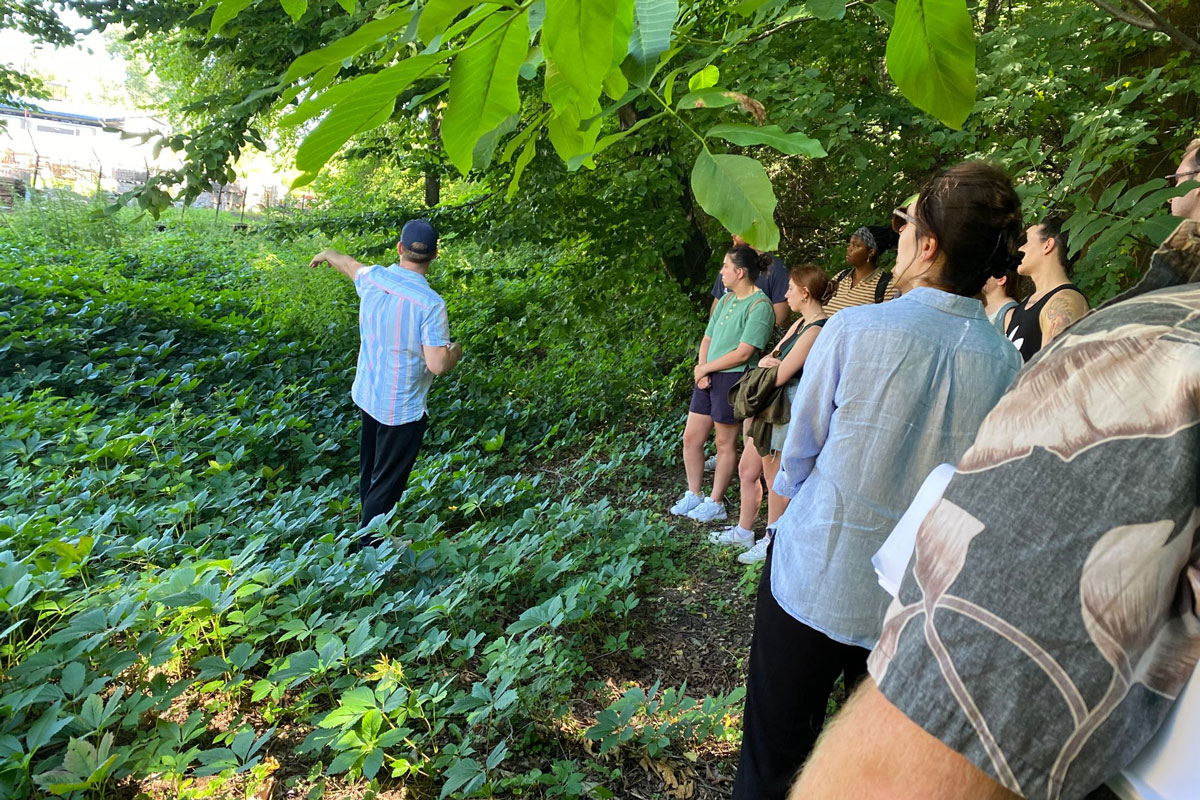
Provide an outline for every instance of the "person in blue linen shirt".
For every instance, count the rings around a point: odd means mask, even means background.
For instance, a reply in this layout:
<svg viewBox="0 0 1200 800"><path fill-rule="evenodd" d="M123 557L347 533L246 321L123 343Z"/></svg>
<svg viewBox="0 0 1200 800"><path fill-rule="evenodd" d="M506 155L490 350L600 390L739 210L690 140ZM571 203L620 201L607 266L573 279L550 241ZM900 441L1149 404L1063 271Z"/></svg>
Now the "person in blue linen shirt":
<svg viewBox="0 0 1200 800"><path fill-rule="evenodd" d="M1020 356L989 322L976 296L987 278L1014 266L1023 232L1020 202L1007 175L990 164L969 161L932 177L909 208L896 210L893 224L900 236L894 281L902 296L889 303L848 308L831 317L811 351L796 396L776 490L793 499L779 522L761 577L751 649L741 752L733 796L737 800L781 800L823 726L828 699L839 675L849 688L865 674L867 654L877 639L890 597L878 586L870 560L911 501L926 475L938 464L956 461L972 442L981 421L1004 393L1022 364Z"/></svg>
<svg viewBox="0 0 1200 800"><path fill-rule="evenodd" d="M361 412L360 491L362 506L362 527L391 510L403 495L427 427L426 397L434 376L450 372L462 356L461 345L450 341L445 302L428 284L426 273L437 252L437 231L427 220L419 219L406 222L397 245L398 263L390 266L365 266L350 256L328 249L314 256L309 267L327 263L352 280L360 297L360 348L351 396Z"/></svg>

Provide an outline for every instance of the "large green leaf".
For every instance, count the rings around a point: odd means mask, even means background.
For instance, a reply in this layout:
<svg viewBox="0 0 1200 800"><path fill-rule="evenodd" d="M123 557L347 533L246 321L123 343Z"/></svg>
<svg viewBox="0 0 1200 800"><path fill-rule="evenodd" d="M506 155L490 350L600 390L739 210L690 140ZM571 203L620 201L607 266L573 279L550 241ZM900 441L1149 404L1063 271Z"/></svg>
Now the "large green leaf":
<svg viewBox="0 0 1200 800"><path fill-rule="evenodd" d="M732 92L715 88L709 88L687 93L681 98L676 109L681 110L703 108L718 108L736 104L738 101Z"/></svg>
<svg viewBox="0 0 1200 800"><path fill-rule="evenodd" d="M530 137L518 157L514 165L512 176L505 195L506 201L511 201L518 190L520 177L536 153L537 137Z"/></svg>
<svg viewBox="0 0 1200 800"><path fill-rule="evenodd" d="M541 42L548 63L553 63L565 84L572 90L580 107L590 107L600 96L605 78L614 64L614 45L619 29L618 18L625 16L619 6L632 4L634 0L546 0L546 17L542 27ZM563 104L559 102L555 110L561 110ZM629 42L626 38L621 49Z"/></svg>
<svg viewBox="0 0 1200 800"><path fill-rule="evenodd" d="M418 36L420 40L428 44L436 37L444 32L450 25L462 12L476 4L477 0L429 0L421 11L418 26Z"/></svg>
<svg viewBox="0 0 1200 800"><path fill-rule="evenodd" d="M466 174L471 168L473 150L480 137L520 110L520 97L517 84L519 71L528 50L528 24L527 11L515 14L494 14L477 27L455 60L451 70L448 102L442 118L441 135L446 154L462 174Z"/></svg>
<svg viewBox="0 0 1200 800"><path fill-rule="evenodd" d="M971 18L964 0L899 0L896 7L895 20L886 48L886 60L888 71L902 92L913 104L952 128L960 129L974 106L976 90L975 45Z"/></svg>
<svg viewBox="0 0 1200 800"><path fill-rule="evenodd" d="M358 54L409 23L412 17L411 10L403 10L382 18L370 21L351 33L318 50L306 53L300 56L292 63L284 77L285 84L316 71L327 65L341 62Z"/></svg>
<svg viewBox="0 0 1200 800"><path fill-rule="evenodd" d="M751 246L764 251L777 249L779 241L779 230L773 218L777 202L771 183L761 163L749 157L725 154L712 155L705 150L698 156L691 174L692 190L701 207L725 226L727 230L744 238Z"/></svg>
<svg viewBox="0 0 1200 800"><path fill-rule="evenodd" d="M847 5L846 0L806 0L805 5L807 9L814 17L824 20L840 19L844 17Z"/></svg>
<svg viewBox="0 0 1200 800"><path fill-rule="evenodd" d="M216 35L226 23L232 20L242 11L249 6L252 0L221 0L213 14L208 35L210 38Z"/></svg>
<svg viewBox="0 0 1200 800"><path fill-rule="evenodd" d="M720 124L710 129L705 136L720 138L741 146L765 145L789 155L803 155L812 158L825 157L827 154L820 142L800 132L787 133L776 125L759 127L745 124Z"/></svg>
<svg viewBox="0 0 1200 800"><path fill-rule="evenodd" d="M547 124L550 141L559 157L567 162L570 170L575 171L581 164L594 169L594 163L590 155L594 149L601 125L600 119L596 118L585 124L575 106L568 106L550 118Z"/></svg>
<svg viewBox="0 0 1200 800"><path fill-rule="evenodd" d="M301 103L291 112L280 119L280 126L290 127L301 124L318 115L342 101L346 98L360 91L366 84L374 82L377 78L377 72L359 76L353 79L336 84L327 90Z"/></svg>
<svg viewBox="0 0 1200 800"><path fill-rule="evenodd" d="M719 69L714 65L708 64L690 78L688 84L689 91L694 92L714 87L719 83L720 77Z"/></svg>
<svg viewBox="0 0 1200 800"><path fill-rule="evenodd" d="M628 54L634 65L629 76L636 83L645 87L653 75L660 56L670 48L672 31L679 13L678 0L636 0L634 7L634 27L629 42Z"/></svg>
<svg viewBox="0 0 1200 800"><path fill-rule="evenodd" d="M382 124L392 113L397 96L416 80L442 72L445 54L413 56L364 80L334 106L329 114L304 140L297 150L296 167L304 172L316 172L351 137Z"/></svg>
<svg viewBox="0 0 1200 800"><path fill-rule="evenodd" d="M282 7L294 22L298 22L306 11L308 6L307 0L280 0Z"/></svg>
<svg viewBox="0 0 1200 800"><path fill-rule="evenodd" d="M896 4L891 0L877 0L877 2L869 3L869 6L889 27L894 24L895 18Z"/></svg>
<svg viewBox="0 0 1200 800"><path fill-rule="evenodd" d="M634 21L634 2L619 2L617 8L617 13L614 18L613 35L613 49L612 64L603 81L603 92L613 100L621 98L629 89L628 79L620 68L629 47Z"/></svg>

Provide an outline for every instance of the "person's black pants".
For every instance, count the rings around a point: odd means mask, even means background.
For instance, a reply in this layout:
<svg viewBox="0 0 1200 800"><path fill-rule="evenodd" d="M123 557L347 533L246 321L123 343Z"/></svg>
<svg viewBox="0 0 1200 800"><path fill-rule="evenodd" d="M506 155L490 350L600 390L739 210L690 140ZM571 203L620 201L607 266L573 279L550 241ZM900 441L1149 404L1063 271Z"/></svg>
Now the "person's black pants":
<svg viewBox="0 0 1200 800"><path fill-rule="evenodd" d="M828 701L839 675L843 675L848 693L866 673L867 649L841 643L791 617L773 598L770 580L772 543L764 563L758 591L743 720L743 739L733 794L734 800L783 800L800 767L810 753L823 726Z"/></svg>
<svg viewBox="0 0 1200 800"><path fill-rule="evenodd" d="M395 426L382 424L362 410L362 425L360 459L360 493L362 505L362 526L366 526L371 520L390 511L400 499L406 487L427 427L427 416L416 421Z"/></svg>

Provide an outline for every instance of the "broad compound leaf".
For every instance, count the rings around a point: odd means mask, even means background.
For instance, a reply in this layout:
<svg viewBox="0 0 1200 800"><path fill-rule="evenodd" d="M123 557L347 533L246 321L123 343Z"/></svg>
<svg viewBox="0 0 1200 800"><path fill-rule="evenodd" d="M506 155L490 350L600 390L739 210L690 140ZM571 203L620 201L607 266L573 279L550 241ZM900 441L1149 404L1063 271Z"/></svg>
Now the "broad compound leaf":
<svg viewBox="0 0 1200 800"><path fill-rule="evenodd" d="M916 106L952 128L960 129L974 106L976 90L975 47L971 17L963 0L899 0L896 7L895 20L886 48L886 64L890 74L903 94Z"/></svg>
<svg viewBox="0 0 1200 800"><path fill-rule="evenodd" d="M353 32L318 50L302 54L290 66L282 82L288 83L318 70L330 64L339 63L360 53L385 37L406 26L411 20L413 13L409 10L403 10L366 23Z"/></svg>
<svg viewBox="0 0 1200 800"><path fill-rule="evenodd" d="M634 9L634 27L629 43L628 53L635 67L631 72L631 78L640 85L644 86L648 84L661 55L669 49L671 42L671 34L679 13L678 0L635 0Z"/></svg>
<svg viewBox="0 0 1200 800"><path fill-rule="evenodd" d="M803 155L812 158L825 157L827 154L820 142L799 132L788 133L776 125L759 127L745 124L720 124L710 129L705 136L720 138L740 146L766 145L788 155Z"/></svg>
<svg viewBox="0 0 1200 800"><path fill-rule="evenodd" d="M459 758L444 772L445 783L439 796L439 800L443 800L457 791L461 791L463 796L468 796L482 784L487 777L483 767L475 759L465 758Z"/></svg>
<svg viewBox="0 0 1200 800"><path fill-rule="evenodd" d="M473 33L451 67L448 104L443 114L441 134L446 154L461 173L466 174L471 169L474 147L480 137L520 110L518 83L519 70L528 50L528 17L525 11L515 14L499 14L488 17Z"/></svg>
<svg viewBox="0 0 1200 800"><path fill-rule="evenodd" d="M281 5L285 11L294 22L298 22L307 10L308 6L307 0L280 0Z"/></svg>
<svg viewBox="0 0 1200 800"><path fill-rule="evenodd" d="M349 14L354 14L356 7L356 0L338 0L338 4Z"/></svg>
<svg viewBox="0 0 1200 800"><path fill-rule="evenodd" d="M418 24L418 36L421 41L428 44L436 37L444 32L450 25L462 12L476 4L477 0L429 0L422 10Z"/></svg>
<svg viewBox="0 0 1200 800"><path fill-rule="evenodd" d="M350 94L334 106L329 114L304 140L297 151L296 165L302 172L318 171L338 149L353 136L382 124L391 116L396 97L416 80L441 72L446 54L415 55L375 74L372 80L362 83L358 90Z"/></svg>
<svg viewBox="0 0 1200 800"><path fill-rule="evenodd" d="M822 20L842 19L845 15L846 7L846 0L806 0L805 6L810 13L815 17Z"/></svg>
<svg viewBox="0 0 1200 800"><path fill-rule="evenodd" d="M768 176L761 163L749 157L726 154L712 155L705 149L698 156L691 174L692 190L701 207L725 226L727 230L744 238L752 246L764 252L777 249L780 234L773 217L777 202Z"/></svg>
<svg viewBox="0 0 1200 800"><path fill-rule="evenodd" d="M614 64L614 39L618 29L619 5L631 4L634 0L546 0L546 17L542 27L541 42L547 61L555 65L563 81L576 95L576 103L583 108L591 107L599 98L605 78ZM555 110L561 111L561 104Z"/></svg>

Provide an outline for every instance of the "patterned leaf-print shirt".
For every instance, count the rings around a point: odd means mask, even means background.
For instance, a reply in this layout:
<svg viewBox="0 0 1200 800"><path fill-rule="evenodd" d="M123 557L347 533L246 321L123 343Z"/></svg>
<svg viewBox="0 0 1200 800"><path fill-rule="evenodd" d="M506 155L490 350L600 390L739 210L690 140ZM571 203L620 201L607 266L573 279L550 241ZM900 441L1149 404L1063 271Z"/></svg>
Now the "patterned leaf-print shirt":
<svg viewBox="0 0 1200 800"><path fill-rule="evenodd" d="M907 716L1016 793L1040 800L1084 798L1132 760L1156 731L1200 657L1200 545L1197 502L1200 483L1200 286L1193 284L1138 294L1080 320L1035 357L985 422L938 506L924 519L914 557L868 666L883 694ZM1153 287L1197 278L1186 270L1171 281L1160 251L1147 281ZM1175 232L1189 232L1200 264L1200 239L1192 222Z"/></svg>
<svg viewBox="0 0 1200 800"><path fill-rule="evenodd" d="M778 523L772 558L771 587L777 603L794 618L842 643L865 647L874 645L890 598L877 584L871 560L933 467L944 462L955 462L970 445L982 420L1001 397L1022 364L1018 353L989 322L980 301L922 286L886 303L848 308L831 317L810 351L797 391L775 490L794 499Z"/></svg>

